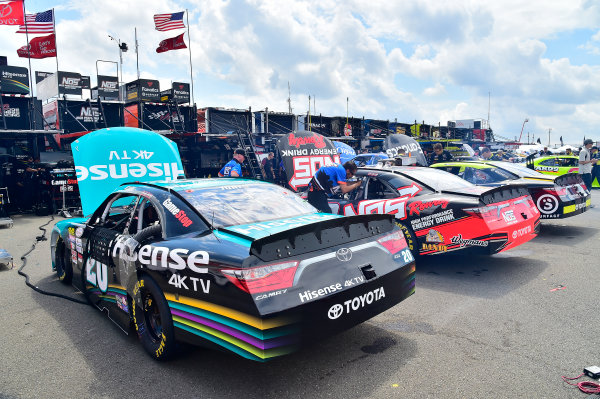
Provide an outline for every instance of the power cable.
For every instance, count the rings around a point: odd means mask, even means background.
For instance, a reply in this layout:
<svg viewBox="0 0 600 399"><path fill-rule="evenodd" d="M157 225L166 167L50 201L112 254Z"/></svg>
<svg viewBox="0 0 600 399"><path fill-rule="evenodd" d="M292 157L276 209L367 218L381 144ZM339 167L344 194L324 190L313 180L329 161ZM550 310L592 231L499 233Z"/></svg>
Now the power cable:
<svg viewBox="0 0 600 399"><path fill-rule="evenodd" d="M18 270L18 274L25 277L25 282L27 286L31 288L35 291L41 294L49 296L56 297L68 300L76 303L88 305L90 303L81 300L60 294L46 291L30 283L28 274L22 271L27 263L27 257L30 253L34 251L36 247L38 242L45 241L47 240L46 235L46 231L45 227L49 224L54 220L54 216L51 214L51 219L46 223L38 227L38 229L43 231L43 234L35 237L35 240L31 248L21 256L22 264Z"/></svg>

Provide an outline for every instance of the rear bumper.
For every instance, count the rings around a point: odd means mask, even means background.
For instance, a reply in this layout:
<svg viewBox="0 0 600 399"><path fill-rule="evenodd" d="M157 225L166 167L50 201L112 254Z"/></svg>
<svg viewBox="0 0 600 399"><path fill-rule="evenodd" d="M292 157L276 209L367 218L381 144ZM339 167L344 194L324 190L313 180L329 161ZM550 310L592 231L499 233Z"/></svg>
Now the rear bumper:
<svg viewBox="0 0 600 399"><path fill-rule="evenodd" d="M581 198L572 201L566 202L562 202L556 211L552 213L544 213L540 212L542 219L559 219L571 217L582 213L588 210L591 204L591 194Z"/></svg>
<svg viewBox="0 0 600 399"><path fill-rule="evenodd" d="M389 273L343 291L338 294L328 296L267 317L257 317L207 302L166 294L175 327L176 339L195 345L212 347L218 349L232 352L249 359L262 362L297 351L303 344L346 330L375 316L396 305L414 293L415 287L415 266L414 262Z"/></svg>

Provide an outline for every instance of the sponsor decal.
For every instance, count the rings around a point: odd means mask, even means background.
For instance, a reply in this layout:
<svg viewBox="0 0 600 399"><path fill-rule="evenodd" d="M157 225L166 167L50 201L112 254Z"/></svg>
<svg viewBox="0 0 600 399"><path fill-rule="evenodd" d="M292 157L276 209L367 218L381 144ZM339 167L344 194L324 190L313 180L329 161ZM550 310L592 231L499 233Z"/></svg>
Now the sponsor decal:
<svg viewBox="0 0 600 399"><path fill-rule="evenodd" d="M127 301L127 299L125 296L121 295L115 295L116 303L118 307L118 308L127 313L129 312Z"/></svg>
<svg viewBox="0 0 600 399"><path fill-rule="evenodd" d="M398 199L375 200L366 200L358 202L358 212L351 203L344 207L344 216L353 216L358 214L362 215L369 214L394 214L396 219L406 219L406 210L407 198L396 198Z"/></svg>
<svg viewBox="0 0 600 399"><path fill-rule="evenodd" d="M170 198L167 198L162 204L165 208L167 210L185 227L188 227L193 224L192 220L188 217L185 211L181 210L174 204L172 202Z"/></svg>
<svg viewBox="0 0 600 399"><path fill-rule="evenodd" d="M255 300L260 300L269 298L274 297L279 295L284 294L287 292L287 289L281 289L283 290L279 290L270 292L264 294L260 294L255 297Z"/></svg>
<svg viewBox="0 0 600 399"><path fill-rule="evenodd" d="M451 242L454 244L459 244L461 248L462 247L467 246L474 246L487 247L490 243L487 241L472 239L463 239L462 235L460 234L458 235L451 238Z"/></svg>
<svg viewBox="0 0 600 399"><path fill-rule="evenodd" d="M341 248L336 251L336 257L339 261L346 262L352 259L352 251L348 248Z"/></svg>
<svg viewBox="0 0 600 399"><path fill-rule="evenodd" d="M2 110L2 112L0 112L0 115L3 115L8 118L19 118L21 117L19 108L12 108L11 109L10 104L4 104Z"/></svg>
<svg viewBox="0 0 600 399"><path fill-rule="evenodd" d="M537 171L543 171L554 172L558 172L559 170L559 168L558 167L544 166L536 166L535 169Z"/></svg>
<svg viewBox="0 0 600 399"><path fill-rule="evenodd" d="M563 212L564 214L574 212L578 210L584 209L589 206L591 205L591 199L589 199L584 202L577 204L566 206L564 207Z"/></svg>
<svg viewBox="0 0 600 399"><path fill-rule="evenodd" d="M173 274L169 280L168 283L176 288L180 289L191 290L195 292L202 292L209 295L210 289L210 280L201 279L196 277L188 276L182 276L178 274Z"/></svg>
<svg viewBox="0 0 600 399"><path fill-rule="evenodd" d="M426 242L431 243L442 243L444 242L444 238L442 234L436 230L432 229L431 228L426 236Z"/></svg>
<svg viewBox="0 0 600 399"><path fill-rule="evenodd" d="M191 252L187 249L171 249L164 247L148 245L142 246L137 253L128 254L125 244L126 240L118 239L113 249L112 257L118 257L126 261L134 262L137 260L144 265L164 268L174 270L184 270L186 267L197 273L208 273L208 269L202 266L209 264L209 254L205 251L195 251Z"/></svg>
<svg viewBox="0 0 600 399"><path fill-rule="evenodd" d="M448 210L444 211L430 215L425 216L421 218L411 220L412 229L416 231L433 226L434 224L438 225L450 221L454 220L453 209Z"/></svg>
<svg viewBox="0 0 600 399"><path fill-rule="evenodd" d="M409 209L409 215L414 215L412 214L420 215L421 211L440 206L445 210L449 202L446 200L433 200L431 201L424 201L426 202L418 201L414 201L408 205Z"/></svg>
<svg viewBox="0 0 600 399"><path fill-rule="evenodd" d="M551 194L544 194L537 198L536 203L537 207L542 214L551 214L555 213L558 209L559 205L559 201L557 197Z"/></svg>
<svg viewBox="0 0 600 399"><path fill-rule="evenodd" d="M442 244L427 244L423 243L422 245L421 252L446 252L447 250L447 246Z"/></svg>
<svg viewBox="0 0 600 399"><path fill-rule="evenodd" d="M401 187L397 189L398 192L401 197L408 196L408 197L412 197L422 190L422 188L414 183L413 183L409 186Z"/></svg>
<svg viewBox="0 0 600 399"><path fill-rule="evenodd" d="M77 184L77 180L75 179L68 179L66 180L51 180L51 185L55 186L68 185L73 185Z"/></svg>
<svg viewBox="0 0 600 399"><path fill-rule="evenodd" d="M79 238L80 236L81 238L83 234L83 230L84 231L82 227L78 227L75 231L75 236Z"/></svg>
<svg viewBox="0 0 600 399"><path fill-rule="evenodd" d="M516 230L512 232L512 238L515 239L519 237L522 237L532 232L532 228L531 226L527 226Z"/></svg>
<svg viewBox="0 0 600 399"><path fill-rule="evenodd" d="M332 165L339 162L339 154L334 150L326 148L324 149L312 149L308 150L304 149L298 150L283 150L282 152L282 156L288 155L292 152L307 152L314 154L321 152L325 153L325 155L317 155L295 156L292 159L292 166L294 173L292 177L289 181L290 186L296 189L299 186L304 186L308 184L314 175L321 166L325 166ZM335 154L327 154L332 152L336 152ZM289 154L284 154L287 151Z"/></svg>
<svg viewBox="0 0 600 399"><path fill-rule="evenodd" d="M509 210L502 213L503 219L504 219L506 223L511 224L517 222L517 218L515 217L514 212L513 210Z"/></svg>
<svg viewBox="0 0 600 399"><path fill-rule="evenodd" d="M352 311L356 311L366 306L385 298L384 287L380 287L361 295L346 301L342 304L335 304L330 307L328 311L328 315L329 319L334 320L339 318L344 314L348 314Z"/></svg>
<svg viewBox="0 0 600 399"><path fill-rule="evenodd" d="M301 302L302 303L317 299L324 296L337 292L342 290L343 288L341 283L337 283L315 290L307 290L303 292L298 294Z"/></svg>

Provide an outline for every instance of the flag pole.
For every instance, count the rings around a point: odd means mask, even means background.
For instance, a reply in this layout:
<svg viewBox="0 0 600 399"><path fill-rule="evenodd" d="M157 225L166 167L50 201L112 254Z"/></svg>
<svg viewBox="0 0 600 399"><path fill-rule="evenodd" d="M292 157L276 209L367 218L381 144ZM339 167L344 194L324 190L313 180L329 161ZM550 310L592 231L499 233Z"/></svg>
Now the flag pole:
<svg viewBox="0 0 600 399"><path fill-rule="evenodd" d="M189 12L187 8L186 11L186 15L187 27L189 44L188 47L189 52L190 68L191 89L192 103L191 105L194 106L195 102L194 95L194 88L193 77L192 64L191 43L190 29L189 18Z"/></svg>
<svg viewBox="0 0 600 399"><path fill-rule="evenodd" d="M138 82L140 78L139 61L138 43L137 36L137 27L135 27L135 44L136 58L137 76Z"/></svg>
<svg viewBox="0 0 600 399"><path fill-rule="evenodd" d="M25 8L25 0L21 3L23 4L23 11L25 28L26 38L26 43L28 59L29 69L30 96L29 113L29 119L30 130L33 130L33 114L32 110L33 106L33 92L32 73L31 62L30 51L30 47L28 33L27 16Z"/></svg>
<svg viewBox="0 0 600 399"><path fill-rule="evenodd" d="M55 53L56 68L56 72L57 92L57 96L60 97L59 93L60 89L60 83L58 77L59 68L58 57L57 43L56 34L56 20L55 15L54 8L52 9L53 27L53 33L55 36L55 49L56 55Z"/></svg>

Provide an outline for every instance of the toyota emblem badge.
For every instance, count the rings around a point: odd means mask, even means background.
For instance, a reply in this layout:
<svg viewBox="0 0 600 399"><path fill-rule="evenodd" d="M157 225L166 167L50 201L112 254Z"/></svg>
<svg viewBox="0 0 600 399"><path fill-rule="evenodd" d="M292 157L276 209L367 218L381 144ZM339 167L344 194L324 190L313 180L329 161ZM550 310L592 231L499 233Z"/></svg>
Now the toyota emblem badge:
<svg viewBox="0 0 600 399"><path fill-rule="evenodd" d="M338 318L342 315L343 311L343 306L339 304L333 304L335 305L331 306L328 312L328 317L333 320L337 319Z"/></svg>
<svg viewBox="0 0 600 399"><path fill-rule="evenodd" d="M340 249L336 251L336 256L339 261L346 262L352 259L352 252L350 249L346 248L340 248Z"/></svg>

